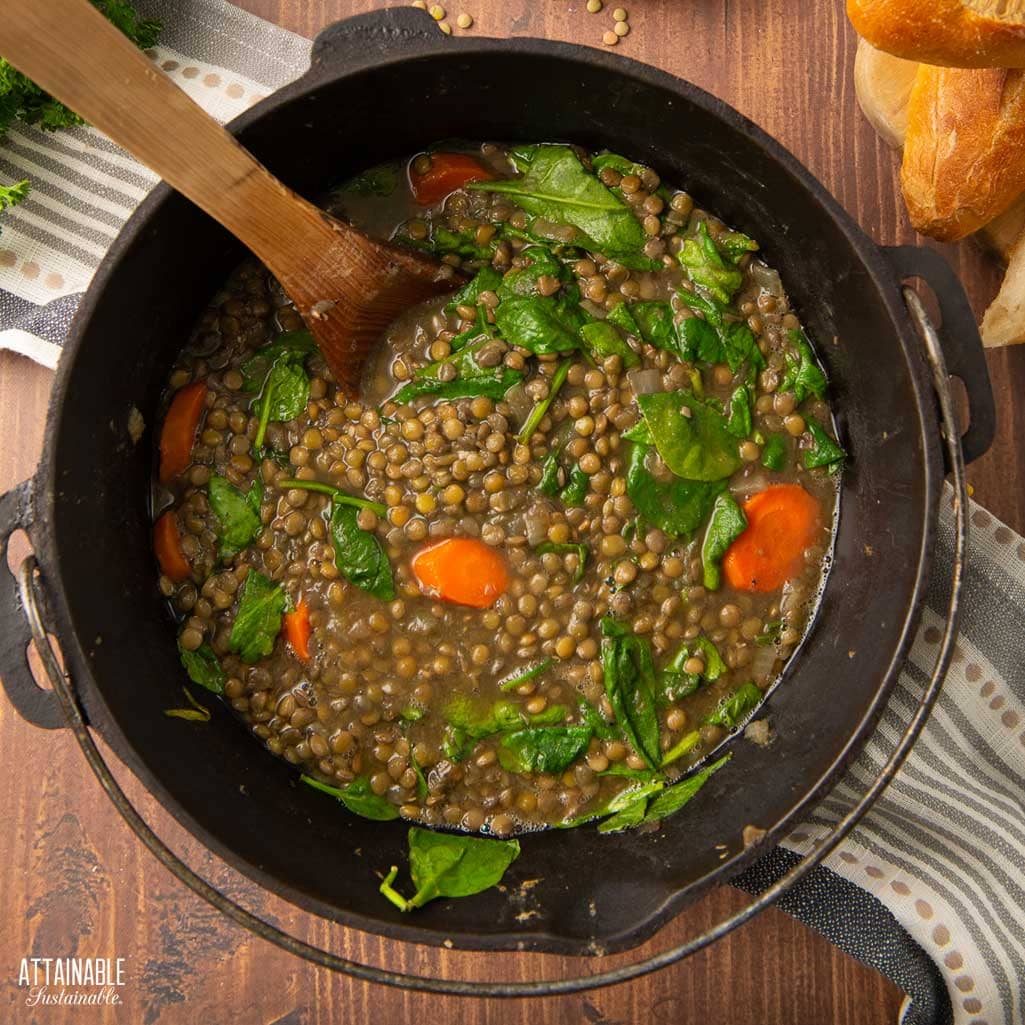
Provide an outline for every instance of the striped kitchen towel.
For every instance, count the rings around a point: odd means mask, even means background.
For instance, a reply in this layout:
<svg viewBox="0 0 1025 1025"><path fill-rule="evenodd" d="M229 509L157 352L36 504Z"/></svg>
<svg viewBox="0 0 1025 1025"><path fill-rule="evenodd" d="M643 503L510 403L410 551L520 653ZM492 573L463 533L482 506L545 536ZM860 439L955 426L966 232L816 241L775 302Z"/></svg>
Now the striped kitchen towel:
<svg viewBox="0 0 1025 1025"><path fill-rule="evenodd" d="M897 779L840 849L785 897L780 905L849 953L887 975L909 995L901 1016L905 1025L1022 1025L1025 1011L1025 541L973 503L969 566L957 654L937 706ZM17 127L0 146L0 182L30 177L34 188L28 201L4 213L0 226L0 344L53 367L76 306L96 266L127 216L156 180L152 174L90 127L52 134ZM228 120L266 93L298 75L308 63L309 43L218 0L142 0L141 11L166 25L153 61L219 119ZM736 881L747 890L760 891L786 871L852 804L887 757L917 701L937 646L953 554L952 515L945 501L928 604L912 654L877 731L841 784L787 841Z"/></svg>
<svg viewBox="0 0 1025 1025"><path fill-rule="evenodd" d="M51 133L18 122L0 142L0 183L7 185L27 177L32 184L28 199L0 215L0 347L20 352L51 368L56 365L70 322L98 264L130 214L159 178L92 127L78 127ZM271 91L296 78L309 64L310 41L266 22L222 0L142 0L135 5L142 15L160 20L164 26L157 47L149 51L155 63L208 112L222 122L232 119Z"/></svg>

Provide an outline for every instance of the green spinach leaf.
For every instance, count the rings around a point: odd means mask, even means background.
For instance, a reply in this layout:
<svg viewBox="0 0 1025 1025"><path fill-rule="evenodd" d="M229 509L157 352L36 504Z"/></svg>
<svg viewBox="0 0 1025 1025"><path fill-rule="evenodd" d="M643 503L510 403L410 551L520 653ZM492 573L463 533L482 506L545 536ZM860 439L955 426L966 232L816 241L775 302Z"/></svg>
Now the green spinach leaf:
<svg viewBox="0 0 1025 1025"><path fill-rule="evenodd" d="M624 301L613 306L606 316L606 321L620 328L629 335L642 339L640 327L631 313L630 305Z"/></svg>
<svg viewBox="0 0 1025 1025"><path fill-rule="evenodd" d="M766 361L748 325L742 321L723 325L720 334L724 357L731 370L735 373L746 363L753 380L753 374L766 366Z"/></svg>
<svg viewBox="0 0 1025 1025"><path fill-rule="evenodd" d="M791 328L788 332L788 337L795 350L784 353L785 371L778 389L781 392L793 392L799 405L810 395L823 400L827 384L825 376L815 359L814 353L803 331Z"/></svg>
<svg viewBox="0 0 1025 1025"><path fill-rule="evenodd" d="M410 899L403 898L392 886L397 875L397 866L392 868L381 884L381 893L403 911L410 911L440 897L464 897L486 890L500 882L510 864L520 855L519 841L487 839L462 834L439 833L413 826L409 832L409 854L410 872L416 892Z"/></svg>
<svg viewBox="0 0 1025 1025"><path fill-rule="evenodd" d="M208 488L208 497L211 508L217 517L220 525L219 540L219 557L223 560L229 560L253 542L262 529L260 510L263 493L263 485L259 479L255 480L245 494L233 486L222 476L215 474L210 477Z"/></svg>
<svg viewBox="0 0 1025 1025"><path fill-rule="evenodd" d="M449 399L484 396L499 402L510 389L523 380L524 373L500 366L468 378L457 378L451 381L444 382L435 377L426 377L414 379L393 395L391 400L401 405L409 403L422 396L430 396L442 399Z"/></svg>
<svg viewBox="0 0 1025 1025"><path fill-rule="evenodd" d="M517 437L520 444L526 444L538 427L567 378L571 364L571 360L567 359L561 362L552 376L547 395L535 404Z"/></svg>
<svg viewBox="0 0 1025 1025"><path fill-rule="evenodd" d="M686 240L678 255L679 261L692 282L696 285L705 289L710 296L722 304L729 304L743 283L743 273L724 257L709 234L706 222L702 221L698 224L696 236Z"/></svg>
<svg viewBox="0 0 1025 1025"><path fill-rule="evenodd" d="M273 342L259 349L241 365L240 370L243 376L243 390L249 392L258 392L262 390L272 366L283 356L295 363L302 363L306 357L316 352L317 348L312 335L307 329L279 333Z"/></svg>
<svg viewBox="0 0 1025 1025"><path fill-rule="evenodd" d="M280 632L287 599L284 588L257 571L251 569L243 586L238 608L229 639L229 648L245 662L254 663L272 652L275 640Z"/></svg>
<svg viewBox="0 0 1025 1025"><path fill-rule="evenodd" d="M349 179L339 188L338 192L361 196L373 196L384 197L391 196L399 187L403 180L403 170L400 164L396 162L390 162L375 166Z"/></svg>
<svg viewBox="0 0 1025 1025"><path fill-rule="evenodd" d="M577 554L577 565L572 578L572 583L576 584L583 577L589 553L588 546L584 543L565 543L545 542L534 549L539 554L551 553L556 554Z"/></svg>
<svg viewBox="0 0 1025 1025"><path fill-rule="evenodd" d="M392 571L386 554L376 536L360 528L357 521L358 509L346 504L333 503L330 525L336 565L340 573L353 584L382 601L390 602L395 598L395 592Z"/></svg>
<svg viewBox="0 0 1025 1025"><path fill-rule="evenodd" d="M602 358L613 355L619 355L625 368L632 368L640 365L640 358L621 336L610 322L611 315L604 321L596 321L581 326L580 333L584 345L591 353Z"/></svg>
<svg viewBox="0 0 1025 1025"><path fill-rule="evenodd" d="M652 769L656 768L660 760L658 720L655 695L656 679L650 645L648 641L631 633L622 625L608 616L602 620L602 659L605 689L617 721L638 754Z"/></svg>
<svg viewBox="0 0 1025 1025"><path fill-rule="evenodd" d="M813 446L802 451L802 459L804 466L808 469L826 467L832 472L840 466L846 458L846 454L842 447L835 441L817 421L809 417L807 421L807 428L812 436Z"/></svg>
<svg viewBox="0 0 1025 1025"><path fill-rule="evenodd" d="M502 274L489 264L481 268L473 278L459 289L445 306L446 313L453 313L458 306L476 306L480 301L481 292L490 291L496 292L502 283Z"/></svg>
<svg viewBox="0 0 1025 1025"><path fill-rule="evenodd" d="M383 797L372 792L369 781L366 777L358 777L344 787L331 786L307 775L301 775L302 781L311 787L328 794L335 798L345 806L348 811L364 818L376 821L389 821L399 817L399 810Z"/></svg>
<svg viewBox="0 0 1025 1025"><path fill-rule="evenodd" d="M701 482L681 479L675 476L666 481L659 480L646 468L647 446L633 444L627 458L627 495L642 518L674 538L687 538L700 528L709 514L716 497L727 487L724 481Z"/></svg>
<svg viewBox="0 0 1025 1025"><path fill-rule="evenodd" d="M642 821L648 823L660 820L680 810L698 793L712 775L725 765L731 757L730 753L722 758L681 781L666 788L656 795L648 806Z"/></svg>
<svg viewBox="0 0 1025 1025"><path fill-rule="evenodd" d="M762 701L762 692L752 681L741 685L730 694L724 697L713 711L704 719L705 724L718 725L728 729L736 728Z"/></svg>
<svg viewBox="0 0 1025 1025"><path fill-rule="evenodd" d="M669 469L678 476L688 480L715 481L727 478L741 466L736 440L730 432L725 417L709 403L685 391L637 395L636 401L650 429L656 448Z"/></svg>
<svg viewBox="0 0 1025 1025"><path fill-rule="evenodd" d="M191 651L183 648L179 640L178 649L181 661L190 679L195 683L216 694L223 694L226 675L214 651L208 643L203 643L198 649Z"/></svg>
<svg viewBox="0 0 1025 1025"><path fill-rule="evenodd" d="M551 497L556 497L561 486L560 479L560 462L561 446L553 446L542 462L542 471L538 486L538 490Z"/></svg>
<svg viewBox="0 0 1025 1025"><path fill-rule="evenodd" d="M574 464L570 471L568 481L559 493L560 500L568 507L578 507L583 505L589 488L589 476L580 468L579 464Z"/></svg>
<svg viewBox="0 0 1025 1025"><path fill-rule="evenodd" d="M603 809L602 814L614 813L597 827L599 833L615 833L639 825L644 819L649 799L663 789L665 785L662 780L653 780L628 787L615 796Z"/></svg>
<svg viewBox="0 0 1025 1025"><path fill-rule="evenodd" d="M747 529L747 520L741 508L729 493L725 492L716 498L706 531L701 551L704 588L713 591L718 590L721 582L721 560L732 542Z"/></svg>
<svg viewBox="0 0 1025 1025"><path fill-rule="evenodd" d="M519 686L524 683L534 679L541 675L550 668L553 663L553 659L549 657L536 665L524 671L518 673L504 680L499 683L499 689L506 692L514 690Z"/></svg>
<svg viewBox="0 0 1025 1025"><path fill-rule="evenodd" d="M586 750L591 738L591 729L585 725L570 725L566 726L530 727L504 734L498 749L498 759L504 770L514 773L523 772L556 773L562 772Z"/></svg>
<svg viewBox="0 0 1025 1025"><path fill-rule="evenodd" d="M761 460L764 467L775 472L779 472L783 470L787 462L788 444L785 436L778 434L773 434L768 437L763 447Z"/></svg>
<svg viewBox="0 0 1025 1025"><path fill-rule="evenodd" d="M740 385L734 391L729 402L729 407L727 427L730 433L739 439L744 439L751 435L753 424L750 388L745 385Z"/></svg>
<svg viewBox="0 0 1025 1025"><path fill-rule="evenodd" d="M639 329L642 340L656 348L678 355L677 333L669 303L661 300L650 300L632 303L630 307L630 312Z"/></svg>
<svg viewBox="0 0 1025 1025"><path fill-rule="evenodd" d="M567 352L579 348L582 340L579 332L588 319L578 304L565 296L527 296L504 299L497 308L495 316L499 334L509 344L521 347L537 355Z"/></svg>

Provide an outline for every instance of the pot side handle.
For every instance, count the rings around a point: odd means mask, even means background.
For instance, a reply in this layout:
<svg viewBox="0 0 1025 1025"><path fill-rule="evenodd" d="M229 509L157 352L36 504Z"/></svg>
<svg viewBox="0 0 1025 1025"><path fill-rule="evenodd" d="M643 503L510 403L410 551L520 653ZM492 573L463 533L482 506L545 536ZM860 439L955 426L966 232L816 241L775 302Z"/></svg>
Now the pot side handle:
<svg viewBox="0 0 1025 1025"><path fill-rule="evenodd" d="M985 453L993 442L996 426L995 406L982 343L975 317L959 279L947 261L935 250L914 246L884 246L882 250L901 281L911 278L921 278L928 284L939 304L942 322L938 334L950 374L961 380L968 394L970 424L961 441L965 462L970 463Z"/></svg>
<svg viewBox="0 0 1025 1025"><path fill-rule="evenodd" d="M9 700L23 719L40 728L54 729L66 726L56 693L38 686L29 665L27 651L32 639L32 633L16 579L8 564L8 551L11 535L20 529L28 529L31 522L31 481L25 481L0 498L0 682Z"/></svg>
<svg viewBox="0 0 1025 1025"><path fill-rule="evenodd" d="M450 49L460 42L443 34L432 17L425 10L404 6L373 11L347 18L327 26L316 36L312 47L310 68L303 76L304 82L334 76L339 68L349 70L378 63L387 57L426 53L445 47Z"/></svg>

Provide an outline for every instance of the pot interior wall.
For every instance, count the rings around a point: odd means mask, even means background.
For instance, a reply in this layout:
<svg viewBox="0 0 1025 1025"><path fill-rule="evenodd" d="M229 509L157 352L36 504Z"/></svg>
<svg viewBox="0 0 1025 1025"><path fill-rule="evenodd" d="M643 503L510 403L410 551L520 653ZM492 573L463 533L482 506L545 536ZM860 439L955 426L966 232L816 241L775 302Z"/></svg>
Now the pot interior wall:
<svg viewBox="0 0 1025 1025"><path fill-rule="evenodd" d="M378 932L466 946L528 946L585 953L592 940L606 950L638 941L714 876L740 863L743 826L780 824L831 769L863 729L905 630L928 530L936 455L925 424L894 288L873 278L864 261L874 251L760 136L720 117L723 107L654 73L610 68L551 46L482 45L450 55L422 57L287 91L251 118L242 139L283 180L312 197L359 168L447 137L567 140L630 154L692 191L697 201L761 241L767 261L777 267L828 368L851 467L846 476L834 566L815 628L787 681L768 702L778 739L766 750L737 740L733 761L709 783L693 805L654 834L600 837L591 828L526 837L506 894L495 890L466 901L437 902L405 919L378 895L376 874L400 858L405 826L357 820L327 798L299 785L293 769L266 753L223 709L205 726L167 719L161 710L181 703L182 676L170 623L156 589L146 499L157 398L174 353L212 293L242 254L236 243L184 199L167 193L138 216L85 302L76 350L62 366L44 508L53 537L41 555L51 591L63 584L60 632L93 718L127 761L209 845L295 901ZM129 443L125 423L133 405L143 412L148 430L140 445ZM525 895L516 893L526 879L542 880Z"/></svg>

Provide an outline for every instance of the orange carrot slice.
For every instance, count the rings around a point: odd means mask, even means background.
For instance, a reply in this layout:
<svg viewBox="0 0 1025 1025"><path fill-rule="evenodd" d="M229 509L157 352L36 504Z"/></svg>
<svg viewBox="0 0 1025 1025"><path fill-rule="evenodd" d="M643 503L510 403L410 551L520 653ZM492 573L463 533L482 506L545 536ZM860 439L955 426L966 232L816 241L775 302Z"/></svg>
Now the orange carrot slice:
<svg viewBox="0 0 1025 1025"><path fill-rule="evenodd" d="M740 590L767 592L776 590L801 571L804 561L804 551L814 541L821 526L821 509L818 501L799 485L774 485L751 497L743 507L749 526L730 546L724 556L722 566L728 584Z"/></svg>
<svg viewBox="0 0 1025 1025"><path fill-rule="evenodd" d="M164 421L160 439L160 463L159 478L162 483L168 482L188 467L191 461L191 453L196 434L205 405L207 386L203 381L197 381L180 389L173 398Z"/></svg>
<svg viewBox="0 0 1025 1025"><path fill-rule="evenodd" d="M304 597L296 605L295 610L284 615L284 630L287 641L297 658L304 662L310 660L309 643L311 632L311 626L309 608Z"/></svg>
<svg viewBox="0 0 1025 1025"><path fill-rule="evenodd" d="M495 550L480 541L464 538L454 538L432 543L420 549L413 557L411 567L423 593L448 601L478 608L490 607L508 588L508 574L505 562Z"/></svg>
<svg viewBox="0 0 1025 1025"><path fill-rule="evenodd" d="M182 549L180 535L175 514L172 510L168 510L159 517L154 526L153 540L155 553L162 573L174 583L180 583L191 576L191 567Z"/></svg>
<svg viewBox="0 0 1025 1025"><path fill-rule="evenodd" d="M472 156L456 153L435 153L430 155L430 167L422 175L411 171L410 178L412 190L417 203L424 206L429 206L439 202L451 193L461 188L469 182L493 180L495 176L486 166Z"/></svg>

